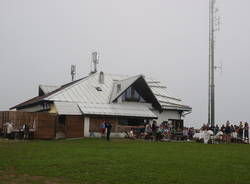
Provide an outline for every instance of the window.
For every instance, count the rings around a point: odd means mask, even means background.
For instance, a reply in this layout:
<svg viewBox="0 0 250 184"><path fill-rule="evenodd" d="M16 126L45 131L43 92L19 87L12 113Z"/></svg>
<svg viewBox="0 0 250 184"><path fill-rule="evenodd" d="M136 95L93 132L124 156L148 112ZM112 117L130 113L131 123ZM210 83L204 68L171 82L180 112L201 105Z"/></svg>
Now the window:
<svg viewBox="0 0 250 184"><path fill-rule="evenodd" d="M144 119L130 118L120 118L122 119L118 119L118 125L123 126L143 126L145 124L145 120Z"/></svg>
<svg viewBox="0 0 250 184"><path fill-rule="evenodd" d="M99 87L96 87L97 92L98 91L102 91L103 90Z"/></svg>
<svg viewBox="0 0 250 184"><path fill-rule="evenodd" d="M139 102L145 102L145 101L139 94L134 87L129 87L124 93L122 97L123 102L124 101Z"/></svg>

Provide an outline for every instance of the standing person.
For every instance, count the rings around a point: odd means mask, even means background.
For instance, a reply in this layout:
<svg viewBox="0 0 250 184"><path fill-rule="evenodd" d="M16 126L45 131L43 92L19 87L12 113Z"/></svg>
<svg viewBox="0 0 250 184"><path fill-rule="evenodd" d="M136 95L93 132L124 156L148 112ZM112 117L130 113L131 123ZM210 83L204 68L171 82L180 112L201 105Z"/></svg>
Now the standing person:
<svg viewBox="0 0 250 184"><path fill-rule="evenodd" d="M241 120L239 127L239 137L242 142L243 139L243 124Z"/></svg>
<svg viewBox="0 0 250 184"><path fill-rule="evenodd" d="M152 126L152 130L153 140L156 141L157 127L157 123L154 119Z"/></svg>
<svg viewBox="0 0 250 184"><path fill-rule="evenodd" d="M150 139L150 138L152 131L150 123L147 123L145 126L145 132L144 130L145 135L145 139Z"/></svg>
<svg viewBox="0 0 250 184"><path fill-rule="evenodd" d="M246 140L249 144L249 126L247 122L245 122L244 129L244 136L245 142Z"/></svg>
<svg viewBox="0 0 250 184"><path fill-rule="evenodd" d="M8 123L10 122L6 123L7 125L7 138L10 139L12 138L12 135L13 127L12 123Z"/></svg>
<svg viewBox="0 0 250 184"><path fill-rule="evenodd" d="M224 135L225 132L225 128L224 123L221 127L221 131L222 131Z"/></svg>
<svg viewBox="0 0 250 184"><path fill-rule="evenodd" d="M25 123L23 128L24 130L24 137L23 138L24 140L29 138L29 127L28 123Z"/></svg>
<svg viewBox="0 0 250 184"><path fill-rule="evenodd" d="M100 126L100 133L102 138L104 138L105 134L105 132L106 124L104 120Z"/></svg>
<svg viewBox="0 0 250 184"><path fill-rule="evenodd" d="M218 124L216 124L214 132L214 136L215 134L216 136L219 131L220 130Z"/></svg>
<svg viewBox="0 0 250 184"><path fill-rule="evenodd" d="M230 122L228 121L226 122L225 133L224 131L225 135L225 140L227 143L231 141L231 129Z"/></svg>
<svg viewBox="0 0 250 184"><path fill-rule="evenodd" d="M107 138L106 136L107 141L110 141L110 135L112 128L112 126L110 122L107 122L106 124L107 134Z"/></svg>

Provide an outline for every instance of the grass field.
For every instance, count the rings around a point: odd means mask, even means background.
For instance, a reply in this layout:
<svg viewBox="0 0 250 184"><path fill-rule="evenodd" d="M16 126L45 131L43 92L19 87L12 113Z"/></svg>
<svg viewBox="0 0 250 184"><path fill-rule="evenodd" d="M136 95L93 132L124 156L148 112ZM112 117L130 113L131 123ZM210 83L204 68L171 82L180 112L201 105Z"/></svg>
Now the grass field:
<svg viewBox="0 0 250 184"><path fill-rule="evenodd" d="M44 183L48 184L55 183L69 183L124 184L152 184L156 183L187 184L209 184L213 183L224 184L245 184L250 183L250 145L234 144L207 145L196 143L172 143L136 141L124 140L113 140L110 142L98 139L87 139L83 140L40 141L17 142L13 141L4 142L0 142L0 183L30 183L35 184Z"/></svg>

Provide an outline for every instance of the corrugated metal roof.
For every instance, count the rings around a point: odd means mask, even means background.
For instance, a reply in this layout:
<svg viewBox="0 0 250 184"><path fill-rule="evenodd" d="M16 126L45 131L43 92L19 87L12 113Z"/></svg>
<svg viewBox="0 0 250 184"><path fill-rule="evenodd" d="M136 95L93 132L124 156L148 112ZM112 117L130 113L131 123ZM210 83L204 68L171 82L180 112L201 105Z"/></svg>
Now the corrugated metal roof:
<svg viewBox="0 0 250 184"><path fill-rule="evenodd" d="M71 102L90 103L105 104L109 102L109 98L111 93L113 82L112 77L109 75L105 75L104 84L100 84L98 81L99 77L97 73L96 73L70 86L61 91L59 91L56 93L44 99L46 100ZM98 86L101 90L100 92L96 89Z"/></svg>
<svg viewBox="0 0 250 184"><path fill-rule="evenodd" d="M78 103L62 102L54 102L56 108L59 115L82 115L82 113L79 108L77 104Z"/></svg>
<svg viewBox="0 0 250 184"><path fill-rule="evenodd" d="M104 84L99 84L99 73L96 73L83 79L70 86L47 97L45 100L57 101L72 102L92 104L108 104L116 97L120 95L120 93L116 93L115 85L121 84L121 93L130 85L142 75L139 75L131 77L126 76L122 75L116 75L108 74L104 73ZM167 104L171 103L171 109L175 106L179 109L182 105L186 110L188 106L182 104L181 100L177 98L173 97L173 95L169 93L166 88L162 88L163 84L159 81L154 80L146 78L147 83L148 81L149 86L164 109L168 108ZM97 90L97 86L101 91Z"/></svg>
<svg viewBox="0 0 250 184"><path fill-rule="evenodd" d="M131 104L122 103L124 104L92 104L82 103L78 103L79 107L81 110L83 114L92 115L106 115L119 116L138 117L157 118L157 116L146 106L133 104L129 105Z"/></svg>
<svg viewBox="0 0 250 184"><path fill-rule="evenodd" d="M171 94L169 90L159 81L155 81L157 80L147 78L147 82L148 82L150 87L158 100L160 103L163 109L167 109L184 110L191 110L191 107L188 106L183 103L181 99L178 98Z"/></svg>
<svg viewBox="0 0 250 184"><path fill-rule="evenodd" d="M61 87L62 88L57 89L56 86L43 86L43 88L48 94L38 98L38 100L47 100L57 102L64 102L63 104L57 104L57 107L62 114L65 111L62 109L67 109L67 113L72 108L73 112L77 110L77 108L73 109L76 106L71 104L67 106L65 102L89 104L110 104L114 98L117 97L116 89L114 89L116 84L121 84L121 93L125 89L141 76L141 75L130 77L123 75L116 75L104 73L104 84L99 84L99 72L78 80ZM171 94L167 88L163 87L164 86L161 82L152 79L146 78L146 82L150 88L163 109L174 109L176 106L176 110L179 110L182 106L186 111L186 109L191 110L191 108L183 104L181 100L175 97ZM36 98L32 101L28 104L36 100Z"/></svg>

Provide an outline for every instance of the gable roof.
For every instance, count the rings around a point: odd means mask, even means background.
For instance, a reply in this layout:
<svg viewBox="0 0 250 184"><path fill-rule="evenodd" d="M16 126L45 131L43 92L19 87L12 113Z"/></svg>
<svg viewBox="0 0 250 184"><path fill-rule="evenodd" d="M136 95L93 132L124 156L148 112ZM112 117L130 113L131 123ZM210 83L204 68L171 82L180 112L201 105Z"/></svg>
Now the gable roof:
<svg viewBox="0 0 250 184"><path fill-rule="evenodd" d="M133 76L122 80L116 81L114 81L114 82L111 95L110 102L112 102L122 95L135 81L139 79L142 75L136 75L138 76ZM121 86L119 93L117 90L118 85L120 85L120 88Z"/></svg>
<svg viewBox="0 0 250 184"><path fill-rule="evenodd" d="M29 100L13 107L10 109L18 108L37 103L42 101L63 102L77 103L94 104L110 104L126 90L129 86L133 85L137 85L137 89L143 88L146 92L139 91L140 94L145 100L147 99L157 105L157 109L165 109L184 110L189 111L192 109L189 106L182 104L181 100L169 94L167 88L158 81L146 78L142 75L138 75L131 77L126 76L122 75L104 74L104 84L99 84L99 72L91 75L80 79L62 86L53 91L49 92L45 95L36 97ZM119 82L121 85L121 90L117 95L115 87ZM144 96L141 95L142 93Z"/></svg>

